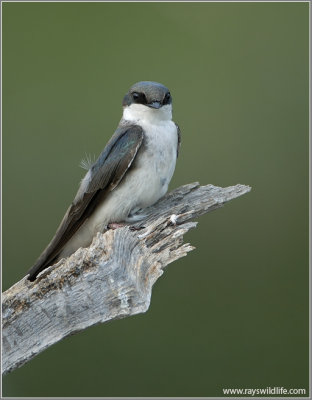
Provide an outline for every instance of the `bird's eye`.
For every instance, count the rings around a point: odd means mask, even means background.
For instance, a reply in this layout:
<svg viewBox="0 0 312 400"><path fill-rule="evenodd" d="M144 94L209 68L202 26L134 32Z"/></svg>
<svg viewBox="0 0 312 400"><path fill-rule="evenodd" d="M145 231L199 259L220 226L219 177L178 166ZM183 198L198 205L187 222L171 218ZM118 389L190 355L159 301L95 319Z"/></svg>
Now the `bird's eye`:
<svg viewBox="0 0 312 400"><path fill-rule="evenodd" d="M144 93L140 92L134 92L133 91L132 96L134 103L141 104L146 104L147 102L146 98Z"/></svg>
<svg viewBox="0 0 312 400"><path fill-rule="evenodd" d="M168 104L169 100L170 102L171 96L170 92L167 92L164 98L163 104L164 102L164 104Z"/></svg>

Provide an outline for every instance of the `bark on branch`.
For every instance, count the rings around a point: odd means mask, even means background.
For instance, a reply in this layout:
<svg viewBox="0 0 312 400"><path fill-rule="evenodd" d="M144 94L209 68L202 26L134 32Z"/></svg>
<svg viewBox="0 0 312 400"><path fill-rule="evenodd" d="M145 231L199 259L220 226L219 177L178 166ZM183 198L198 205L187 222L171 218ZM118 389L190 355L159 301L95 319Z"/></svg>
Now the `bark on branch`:
<svg viewBox="0 0 312 400"><path fill-rule="evenodd" d="M144 312L149 308L152 287L156 280L161 276L166 265L186 255L194 248L188 244L183 244L183 235L190 229L196 226L192 219L220 207L226 202L250 191L250 186L240 185L222 188L211 185L201 186L196 182L174 190L154 205L146 209L146 218L134 226L140 230L133 230L128 226L96 235L90 247L78 250L74 254L43 271L33 283L25 277L3 293L3 361L3 374L7 373L24 364L45 349L64 338L95 324Z"/></svg>

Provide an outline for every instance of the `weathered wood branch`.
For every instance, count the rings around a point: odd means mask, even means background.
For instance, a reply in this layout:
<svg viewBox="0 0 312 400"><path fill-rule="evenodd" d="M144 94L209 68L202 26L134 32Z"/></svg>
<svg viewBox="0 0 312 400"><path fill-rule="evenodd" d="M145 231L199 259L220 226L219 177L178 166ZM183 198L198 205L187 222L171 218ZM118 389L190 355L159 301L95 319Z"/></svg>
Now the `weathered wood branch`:
<svg viewBox="0 0 312 400"><path fill-rule="evenodd" d="M25 277L9 289L3 293L3 373L7 373L24 364L45 349L67 336L75 333L95 324L144 312L149 308L152 286L162 274L165 266L183 256L194 248L188 244L183 244L183 235L190 229L196 226L196 222L190 222L193 218L220 207L226 202L250 191L250 186L239 185L223 188L211 185L203 186L196 183L180 187L170 193L153 206L146 210L146 218L134 226L141 229L133 230L128 226L96 235L90 247L77 250L74 254L43 271L33 283Z"/></svg>

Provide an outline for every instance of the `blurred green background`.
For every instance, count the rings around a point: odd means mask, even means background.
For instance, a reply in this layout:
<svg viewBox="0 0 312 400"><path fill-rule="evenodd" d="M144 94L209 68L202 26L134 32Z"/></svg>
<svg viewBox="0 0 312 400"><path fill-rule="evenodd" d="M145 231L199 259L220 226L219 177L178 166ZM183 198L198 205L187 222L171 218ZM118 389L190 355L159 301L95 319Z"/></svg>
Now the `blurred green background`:
<svg viewBox="0 0 312 400"><path fill-rule="evenodd" d="M171 188L195 181L223 186L245 183L252 186L252 192L201 218L198 228L187 235L185 239L197 247L191 254L169 266L154 288L150 310L145 314L93 327L50 348L3 379L3 396L222 396L222 388L233 387L249 388L282 386L288 388L308 388L308 53L309 3L10 3L6 2L3 9L3 291L22 278L52 237L63 215L74 196L84 172L78 166L85 153L98 155L114 131L121 116L121 101L130 86L141 79L158 81L170 87L174 100L174 119L182 129L182 147Z"/></svg>

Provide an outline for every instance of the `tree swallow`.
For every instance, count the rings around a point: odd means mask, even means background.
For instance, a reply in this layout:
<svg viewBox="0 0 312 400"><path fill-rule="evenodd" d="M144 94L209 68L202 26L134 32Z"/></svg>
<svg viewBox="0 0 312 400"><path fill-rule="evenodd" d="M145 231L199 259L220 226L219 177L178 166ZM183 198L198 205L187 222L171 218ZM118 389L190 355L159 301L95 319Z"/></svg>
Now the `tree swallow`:
<svg viewBox="0 0 312 400"><path fill-rule="evenodd" d="M153 204L166 193L175 168L181 140L179 126L172 121L172 98L168 88L157 82L143 81L133 85L123 99L123 116L115 132L98 158L90 168L82 180L78 191L72 203L66 213L51 242L43 252L35 264L28 272L30 281L34 281L39 273L62 258L69 256L79 248L89 246L96 232L104 232L111 223L126 222L134 222L142 218L141 210Z"/></svg>

